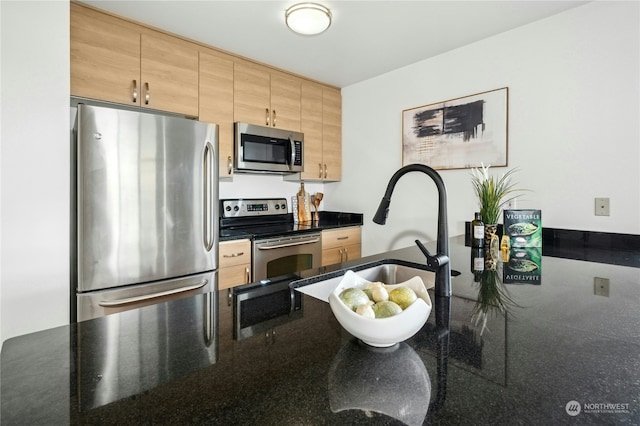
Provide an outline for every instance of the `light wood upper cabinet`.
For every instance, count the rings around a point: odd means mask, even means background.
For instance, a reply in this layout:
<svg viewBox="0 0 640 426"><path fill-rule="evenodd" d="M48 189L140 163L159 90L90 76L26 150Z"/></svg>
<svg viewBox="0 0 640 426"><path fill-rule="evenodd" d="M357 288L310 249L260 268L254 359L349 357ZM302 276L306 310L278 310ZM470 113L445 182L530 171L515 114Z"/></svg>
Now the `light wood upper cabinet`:
<svg viewBox="0 0 640 426"><path fill-rule="evenodd" d="M340 90L305 81L302 85L301 92L301 130L304 134L304 172L300 174L300 179L304 180L325 181L337 181L341 179L341 95Z"/></svg>
<svg viewBox="0 0 640 426"><path fill-rule="evenodd" d="M157 32L146 32L141 34L141 68L142 96L141 103L143 107L175 112L194 117L198 117L198 50L196 46L188 42Z"/></svg>
<svg viewBox="0 0 640 426"><path fill-rule="evenodd" d="M270 124L270 73L262 67L243 61L237 61L234 66L234 121L239 122L245 122L265 126Z"/></svg>
<svg viewBox="0 0 640 426"><path fill-rule="evenodd" d="M272 70L271 75L271 100L272 126L288 130L300 131L301 91L301 83L299 79Z"/></svg>
<svg viewBox="0 0 640 426"><path fill-rule="evenodd" d="M281 128L296 131L300 131L300 80L283 73L246 61L237 60L234 67L234 121Z"/></svg>
<svg viewBox="0 0 640 426"><path fill-rule="evenodd" d="M75 3L71 3L71 41L71 95L173 112L191 116L198 116L198 49L194 44L91 9Z"/></svg>
<svg viewBox="0 0 640 426"><path fill-rule="evenodd" d="M234 64L232 59L227 56L214 51L200 51L199 72L200 76L199 89L199 120L217 124L219 133L219 176L223 178L233 176L233 167L234 119L233 115L234 103Z"/></svg>
<svg viewBox="0 0 640 426"><path fill-rule="evenodd" d="M301 89L301 131L304 135L304 170L300 175L301 180L323 180L324 171L323 148L323 116L322 112L323 92L323 88L320 84L316 84L311 82L303 82Z"/></svg>
<svg viewBox="0 0 640 426"><path fill-rule="evenodd" d="M136 26L126 21L86 8L75 3L71 3L70 26L70 53L71 95L120 103L138 105L140 101L140 31Z"/></svg>
<svg viewBox="0 0 640 426"><path fill-rule="evenodd" d="M341 123L342 123L341 93L339 89L323 87L323 160L325 169L323 175L324 181L338 181L341 179L342 164L342 141L341 137L342 131Z"/></svg>

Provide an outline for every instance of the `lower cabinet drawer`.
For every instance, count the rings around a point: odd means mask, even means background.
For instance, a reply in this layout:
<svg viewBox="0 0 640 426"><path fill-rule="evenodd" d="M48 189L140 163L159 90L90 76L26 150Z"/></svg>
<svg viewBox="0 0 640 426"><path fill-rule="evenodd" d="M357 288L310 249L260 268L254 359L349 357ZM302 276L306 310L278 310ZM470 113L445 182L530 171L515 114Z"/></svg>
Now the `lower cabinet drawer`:
<svg viewBox="0 0 640 426"><path fill-rule="evenodd" d="M236 265L251 263L251 242L247 239L241 239L243 240L231 241L226 241L219 244L219 267L220 269Z"/></svg>
<svg viewBox="0 0 640 426"><path fill-rule="evenodd" d="M359 227L349 227L322 231L322 241L323 249L348 246L353 244L360 243L361 239L361 228Z"/></svg>
<svg viewBox="0 0 640 426"><path fill-rule="evenodd" d="M245 284L251 282L251 241L247 239L224 241L219 244L219 270L218 274L219 280L218 285L218 289L227 289L239 285Z"/></svg>

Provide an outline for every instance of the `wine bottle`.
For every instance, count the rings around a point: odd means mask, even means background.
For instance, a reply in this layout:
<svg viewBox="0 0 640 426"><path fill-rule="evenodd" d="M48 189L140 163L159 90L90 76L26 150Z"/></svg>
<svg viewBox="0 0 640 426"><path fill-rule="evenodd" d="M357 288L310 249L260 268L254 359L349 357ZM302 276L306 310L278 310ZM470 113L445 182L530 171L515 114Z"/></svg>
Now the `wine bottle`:
<svg viewBox="0 0 640 426"><path fill-rule="evenodd" d="M484 232L485 228L480 213L476 211L475 217L471 224L472 240L472 248L484 248Z"/></svg>

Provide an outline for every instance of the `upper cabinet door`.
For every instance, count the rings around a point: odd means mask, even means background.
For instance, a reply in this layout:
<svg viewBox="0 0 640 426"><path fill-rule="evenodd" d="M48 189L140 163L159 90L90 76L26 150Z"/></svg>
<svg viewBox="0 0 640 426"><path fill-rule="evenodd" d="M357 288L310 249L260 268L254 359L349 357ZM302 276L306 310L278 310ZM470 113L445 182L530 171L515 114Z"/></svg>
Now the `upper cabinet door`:
<svg viewBox="0 0 640 426"><path fill-rule="evenodd" d="M141 103L143 107L179 113L194 117L198 117L198 49L194 44L156 32L143 32L141 38L141 55L140 59L141 69L142 95Z"/></svg>
<svg viewBox="0 0 640 426"><path fill-rule="evenodd" d="M237 122L243 122L265 126L271 126L270 95L270 73L267 69L244 61L237 61L234 66L234 120Z"/></svg>
<svg viewBox="0 0 640 426"><path fill-rule="evenodd" d="M199 65L200 72L199 91L199 120L217 124L219 133L219 176L223 178L233 176L233 165L234 119L233 115L234 101L234 64L232 59L211 51L201 51Z"/></svg>
<svg viewBox="0 0 640 426"><path fill-rule="evenodd" d="M70 53L71 95L125 104L140 105L140 32L136 27L125 21L92 10L72 2L70 18Z"/></svg>
<svg viewBox="0 0 640 426"><path fill-rule="evenodd" d="M244 122L264 126L275 127L289 130L300 131L300 80L286 74L246 61L236 61L234 68L234 121L239 122Z"/></svg>
<svg viewBox="0 0 640 426"><path fill-rule="evenodd" d="M71 95L76 96L178 113L194 117L198 117L198 50L196 45L91 9L75 3L71 3L71 27L70 31L71 65Z"/></svg>
<svg viewBox="0 0 640 426"><path fill-rule="evenodd" d="M271 125L274 127L300 132L301 110L301 82L297 78L273 71L271 74Z"/></svg>
<svg viewBox="0 0 640 426"><path fill-rule="evenodd" d="M339 89L334 89L325 87L323 90L323 156L325 169L323 173L324 180L329 181L341 181L342 157L342 142L341 138L342 130L341 124L342 110L341 93Z"/></svg>
<svg viewBox="0 0 640 426"><path fill-rule="evenodd" d="M324 167L323 154L323 89L321 85L304 81L301 87L301 131L304 135L304 170L299 177L303 180L323 180Z"/></svg>

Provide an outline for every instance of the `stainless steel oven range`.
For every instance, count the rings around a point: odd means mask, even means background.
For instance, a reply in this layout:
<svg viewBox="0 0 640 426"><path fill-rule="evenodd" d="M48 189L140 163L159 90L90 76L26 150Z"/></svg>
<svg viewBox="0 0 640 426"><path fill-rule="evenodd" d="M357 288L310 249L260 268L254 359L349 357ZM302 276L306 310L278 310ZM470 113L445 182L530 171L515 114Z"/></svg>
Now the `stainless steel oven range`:
<svg viewBox="0 0 640 426"><path fill-rule="evenodd" d="M313 228L310 223L294 223L292 214L288 212L287 200L283 198L274 199L229 199L221 200L220 211L221 216L220 223L221 236L236 235L252 238L252 281L260 281L308 269L319 267L321 263L321 233Z"/></svg>
<svg viewBox="0 0 640 426"><path fill-rule="evenodd" d="M288 282L298 278L297 272L321 266L321 233L309 223L294 223L292 214L288 212L287 200L283 198L274 199L225 199L220 201L220 232L221 238L231 237L252 238L252 284L233 288L232 292L234 313L234 335L237 340L262 332L272 333L275 326L302 316L302 307L300 295L288 288Z"/></svg>

